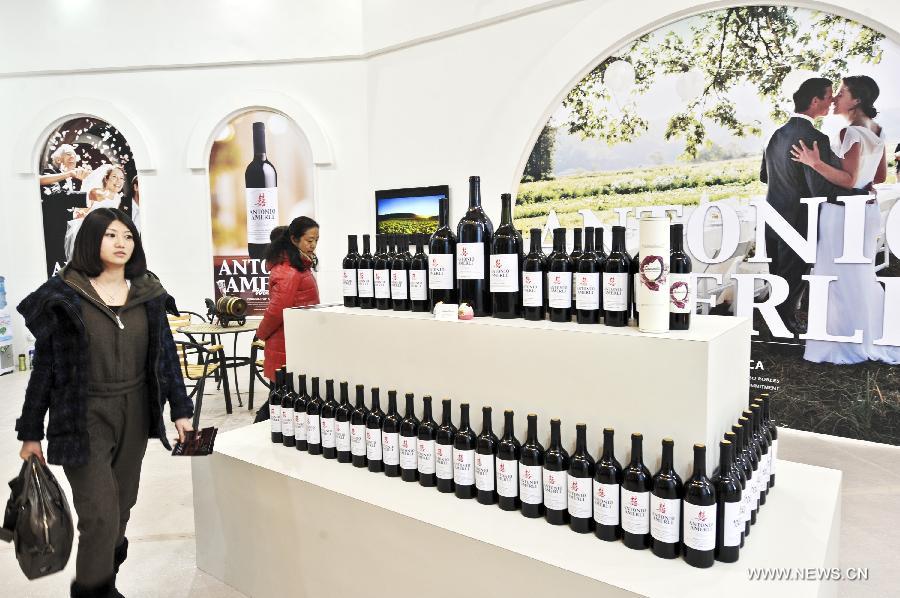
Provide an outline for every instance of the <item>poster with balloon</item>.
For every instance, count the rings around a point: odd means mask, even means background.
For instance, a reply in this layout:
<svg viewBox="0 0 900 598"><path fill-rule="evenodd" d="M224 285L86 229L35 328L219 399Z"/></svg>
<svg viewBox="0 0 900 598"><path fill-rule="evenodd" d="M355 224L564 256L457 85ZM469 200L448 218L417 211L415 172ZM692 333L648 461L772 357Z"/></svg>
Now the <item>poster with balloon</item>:
<svg viewBox="0 0 900 598"><path fill-rule="evenodd" d="M531 149L517 193L515 216L517 228L542 227L547 242L551 228L625 225L628 252L637 251L637 220L643 212L667 217L684 224L686 248L693 262L694 313L753 318L751 396L769 392L779 425L900 445L900 232L900 186L897 179L900 138L900 46L869 26L829 13L784 6L736 6L689 17L637 38L605 57L565 94Z"/></svg>

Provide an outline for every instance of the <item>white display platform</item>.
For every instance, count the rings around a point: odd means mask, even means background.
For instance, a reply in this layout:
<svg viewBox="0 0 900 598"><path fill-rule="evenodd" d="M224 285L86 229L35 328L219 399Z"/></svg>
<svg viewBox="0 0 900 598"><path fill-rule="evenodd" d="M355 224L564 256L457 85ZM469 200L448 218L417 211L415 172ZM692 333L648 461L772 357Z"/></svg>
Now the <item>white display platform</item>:
<svg viewBox="0 0 900 598"><path fill-rule="evenodd" d="M192 459L198 567L251 597L287 596L318 598L357 596L542 596L683 596L692 595L766 598L837 596L838 583L813 581L749 581L748 568L829 568L838 566L841 472L780 460L777 480L736 564L715 563L711 569L695 569L681 560L657 559L649 550L637 551L546 523L434 490L270 443L268 421L219 435L214 456Z"/></svg>
<svg viewBox="0 0 900 598"><path fill-rule="evenodd" d="M326 377L366 386L366 405L370 403L369 387L380 386L382 410L387 410L387 390L397 389L402 412L404 392L416 394L417 416L421 416L421 396L432 394L436 421L440 416L440 399L449 397L453 402L453 421L458 424L460 402L470 402L473 430L481 431L481 407L492 405L495 434L502 434L503 409L514 409L517 437L524 441L526 414L537 413L541 443L549 440L549 418L561 418L564 446L570 451L574 445L576 422L587 423L589 451L599 453L603 427L616 429L616 455L623 463L630 450L630 433L642 432L646 465L655 472L664 436L675 440L675 469L687 480L693 458L692 445L701 441L708 446L707 467L710 472L717 460L718 443L748 404L751 321L743 317L695 316L689 331L660 334L640 333L636 328L484 318L453 322L437 321L429 314L340 308L290 309L284 312L288 370L322 378L322 397Z"/></svg>

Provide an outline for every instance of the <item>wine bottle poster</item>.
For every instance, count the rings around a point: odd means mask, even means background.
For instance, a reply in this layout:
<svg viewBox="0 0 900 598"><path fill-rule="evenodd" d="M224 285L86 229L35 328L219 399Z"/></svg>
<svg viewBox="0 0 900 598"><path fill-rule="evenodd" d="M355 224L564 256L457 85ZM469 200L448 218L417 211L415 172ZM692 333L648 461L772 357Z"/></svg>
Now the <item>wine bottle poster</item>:
<svg viewBox="0 0 900 598"><path fill-rule="evenodd" d="M46 141L40 159L40 196L43 222L47 275L51 276L64 265L70 255L83 218L92 210L104 207L120 208L131 217L140 231L140 199L136 165L127 140L115 127L100 119L92 117L79 117L64 122L53 130Z"/></svg>
<svg viewBox="0 0 900 598"><path fill-rule="evenodd" d="M601 56L594 68L565 94L531 148L517 192L514 214L517 229L542 228L545 252L554 227L604 226L607 252L613 225L625 226L627 253L636 255L640 211L684 224L683 247L693 263L689 290L679 284L677 302L690 302L689 312L753 317L751 395L770 392L778 425L900 445L900 299L900 188L896 167L900 153L900 45L865 24L825 12L785 6L737 6L699 14L662 27ZM801 202L804 198L851 196L849 203ZM817 152L799 148L801 132L810 147L817 138ZM788 183L786 173L799 172L804 184Z"/></svg>
<svg viewBox="0 0 900 598"><path fill-rule="evenodd" d="M285 226L298 216L314 216L312 155L307 139L293 121L274 111L255 110L244 112L223 124L217 133L211 150L209 168L214 275L215 287L212 291L215 297L225 294L247 300L249 315L262 315L268 303L268 271L264 257L271 234L276 227Z"/></svg>

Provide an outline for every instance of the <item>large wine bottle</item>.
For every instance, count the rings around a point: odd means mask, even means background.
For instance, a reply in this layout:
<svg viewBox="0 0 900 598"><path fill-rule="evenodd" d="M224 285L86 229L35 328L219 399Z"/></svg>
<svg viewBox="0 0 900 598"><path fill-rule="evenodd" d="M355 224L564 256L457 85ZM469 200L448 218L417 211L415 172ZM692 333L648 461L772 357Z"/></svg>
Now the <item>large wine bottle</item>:
<svg viewBox="0 0 900 598"><path fill-rule="evenodd" d="M692 307L694 303L693 295L692 266L691 259L683 249L683 224L672 224L670 231L670 243L671 247L670 262L670 330L689 330Z"/></svg>
<svg viewBox="0 0 900 598"><path fill-rule="evenodd" d="M586 433L586 425L580 422L576 427L576 448L570 459L568 474L568 485L567 506L570 528L579 533L588 533L593 529L592 496L592 479L594 475L595 463L587 448Z"/></svg>
<svg viewBox="0 0 900 598"><path fill-rule="evenodd" d="M326 382L326 399L322 406L321 413L321 432L322 454L327 459L335 459L337 455L335 432L336 413L338 404L335 399L334 384L334 380L328 379Z"/></svg>
<svg viewBox="0 0 900 598"><path fill-rule="evenodd" d="M507 319L519 317L519 274L521 245L519 236L512 222L512 202L510 193L501 194L501 223L495 232L492 240L490 260L490 284L494 317Z"/></svg>
<svg viewBox="0 0 900 598"><path fill-rule="evenodd" d="M457 231L456 271L459 302L470 304L476 317L491 315L491 305L488 262L493 234L493 225L481 206L480 177L472 175L469 179L469 208L458 224Z"/></svg>
<svg viewBox="0 0 900 598"><path fill-rule="evenodd" d="M359 307L358 278L358 269L360 256L358 252L358 237L355 235L348 235L348 253L344 258L342 264L343 271L342 274L343 302L345 307Z"/></svg>
<svg viewBox="0 0 900 598"><path fill-rule="evenodd" d="M339 385L339 392L340 400L337 408L335 412L335 441L337 452L337 458L338 462L345 463L351 462L351 441L350 418L353 408L349 400L348 382L342 381Z"/></svg>
<svg viewBox="0 0 900 598"><path fill-rule="evenodd" d="M417 436L420 423L415 414L414 393L405 393L405 415L399 426L399 452L401 479L407 482L414 482L418 480L417 448Z"/></svg>
<svg viewBox="0 0 900 598"><path fill-rule="evenodd" d="M603 309L604 323L608 326L628 326L628 311L631 299L627 290L630 288L628 274L631 267L631 258L625 250L625 226L613 226L612 246L603 269Z"/></svg>
<svg viewBox="0 0 900 598"><path fill-rule="evenodd" d="M415 237L416 252L410 261L409 278L409 289L411 306L411 310L415 312L427 312L431 311L431 307L429 299L428 280L429 259L424 250L424 235L418 234Z"/></svg>
<svg viewBox="0 0 900 598"><path fill-rule="evenodd" d="M554 229L553 251L547 258L548 269L548 308L550 320L554 322L570 322L572 313L572 275L571 264L566 253L566 229L562 228Z"/></svg>
<svg viewBox="0 0 900 598"><path fill-rule="evenodd" d="M603 263L595 251L594 227L586 227L585 246L584 252L577 261L577 269L575 274L576 300L576 319L579 324L598 324L600 320L600 278L602 274Z"/></svg>
<svg viewBox="0 0 900 598"><path fill-rule="evenodd" d="M550 420L551 432L550 442L544 455L543 488L545 515L546 520L553 525L565 525L568 521L567 498L567 473L569 462L569 455L562 445L561 440L561 421L555 418Z"/></svg>
<svg viewBox="0 0 900 598"><path fill-rule="evenodd" d="M380 407L380 389L374 386L371 390L372 399L371 402L371 409L367 415L366 420L366 428L365 432L366 446L367 467L370 472L380 472L384 471L381 428L385 414Z"/></svg>
<svg viewBox="0 0 900 598"><path fill-rule="evenodd" d="M351 461L354 466L359 468L366 467L367 463L366 454L366 419L369 412L365 405L364 396L364 387L361 383L356 386L356 399L355 406L351 414L350 421L351 449Z"/></svg>
<svg viewBox="0 0 900 598"><path fill-rule="evenodd" d="M430 300L432 306L440 302L447 304L453 304L457 303L455 258L457 241L456 236L449 226L449 198L440 199L439 212L439 227L431 236L429 242L429 275L428 279Z"/></svg>
<svg viewBox="0 0 900 598"><path fill-rule="evenodd" d="M749 524L749 518L747 506L749 494L746 490L747 486L747 481L739 458L740 450L740 443L735 432L730 431L725 433L724 438L732 445L730 469L731 475L739 484L740 496L739 512L740 524L740 537L739 548L744 547L746 529Z"/></svg>
<svg viewBox="0 0 900 598"><path fill-rule="evenodd" d="M647 549L650 545L650 495L652 487L652 480L650 472L643 462L642 453L642 435L634 432L631 436L631 460L623 472L623 481L621 491L621 498L622 510L621 514L623 543L628 547L634 549Z"/></svg>
<svg viewBox="0 0 900 598"><path fill-rule="evenodd" d="M733 456L733 444L727 440L722 440L720 444L720 464L717 474L713 477L712 482L716 492L716 534L715 559L724 562L734 562L738 561L741 540L744 529L744 521L741 512L741 486L739 480L734 477L732 468Z"/></svg>
<svg viewBox="0 0 900 598"><path fill-rule="evenodd" d="M681 478L674 470L673 457L674 441L666 437L662 442L662 456L660 470L653 476L650 502L651 524L651 551L660 558L672 559L677 557L680 551L681 513L681 501L683 494L683 484Z"/></svg>
<svg viewBox="0 0 900 598"><path fill-rule="evenodd" d="M309 454L316 455L322 454L321 431L321 410L323 402L319 390L319 377L315 376L312 379L312 392L310 400L307 402L306 419L308 450Z"/></svg>
<svg viewBox="0 0 900 598"><path fill-rule="evenodd" d="M435 464L435 443L437 435L438 427L432 416L432 397L427 395L423 397L423 416L417 431L417 465L419 484L426 487L432 487L436 485Z"/></svg>
<svg viewBox="0 0 900 598"><path fill-rule="evenodd" d="M492 409L489 405L482 408L483 416L482 430L476 441L475 468L475 478L478 502L482 504L493 504L497 502L495 463L499 441L492 430Z"/></svg>
<svg viewBox="0 0 900 598"><path fill-rule="evenodd" d="M410 307L409 296L409 275L410 261L407 251L404 251L404 247L408 245L408 236L400 234L400 246L391 262L390 279L392 306L393 310L398 311L409 311Z"/></svg>
<svg viewBox="0 0 900 598"><path fill-rule="evenodd" d="M278 208L277 175L276 169L267 158L265 128L265 123L255 121L252 125L254 156L245 171L246 222L248 254L251 259L264 259L266 250L270 242L270 235L273 229L278 226L279 216Z"/></svg>
<svg viewBox="0 0 900 598"><path fill-rule="evenodd" d="M461 403L460 408L460 425L454 437L453 450L454 479L455 493L458 498L469 499L476 497L474 469L475 451L477 442L477 438L470 426L469 411L469 403Z"/></svg>
<svg viewBox="0 0 900 598"><path fill-rule="evenodd" d="M385 235L377 235L376 240L379 244L379 250L374 257L373 281L375 302L376 308L380 310L387 310L391 309L391 288L390 279L391 257L388 252L388 242Z"/></svg>
<svg viewBox="0 0 900 598"><path fill-rule="evenodd" d="M701 568L713 566L716 538L716 527L717 513L715 488L706 475L706 447L702 444L695 444L693 473L684 486L684 520L683 527L684 549L684 560L690 565Z"/></svg>
<svg viewBox="0 0 900 598"><path fill-rule="evenodd" d="M372 309L375 307L374 292L374 258L370 251L370 234L363 234L363 253L360 255L357 268L359 307L363 309Z"/></svg>
<svg viewBox="0 0 900 598"><path fill-rule="evenodd" d="M269 406L270 418L271 440L274 443L281 444L283 440L281 421L281 408L282 388L284 384L285 373L284 368L278 368L275 373L275 381L269 395Z"/></svg>
<svg viewBox="0 0 900 598"><path fill-rule="evenodd" d="M623 472L621 465L615 457L614 448L614 429L605 427L603 433L604 437L602 454L595 466L595 474L593 484L593 495L594 499L593 510L595 525L595 533L598 538L607 541L615 541L621 537L620 511L620 497Z"/></svg>
<svg viewBox="0 0 900 598"><path fill-rule="evenodd" d="M310 398L307 391L307 383L305 373L298 376L299 382L299 392L293 393L292 380L288 381L291 386L289 389L292 394L297 394L294 403L294 413L295 449L302 451L308 451L307 436L306 413L306 406Z"/></svg>
<svg viewBox="0 0 900 598"><path fill-rule="evenodd" d="M296 442L294 423L294 403L296 395L293 391L293 373L289 372L285 370L281 394L281 418L283 445L287 447L296 447Z"/></svg>
<svg viewBox="0 0 900 598"><path fill-rule="evenodd" d="M450 399L443 399L442 404L442 419L436 435L435 448L436 487L442 493L454 493L454 469L453 446L457 429L452 423L451 404Z"/></svg>
<svg viewBox="0 0 900 598"><path fill-rule="evenodd" d="M541 246L541 229L533 227L530 231L530 250L524 259L522 271L523 316L526 320L541 321L546 318L546 304L547 268L546 259Z"/></svg>
<svg viewBox="0 0 900 598"><path fill-rule="evenodd" d="M527 429L526 442L522 445L519 466L519 494L521 502L521 512L525 517L534 518L540 517L544 514L543 495L543 479L544 449L538 440L537 433L537 414L527 414Z"/></svg>
<svg viewBox="0 0 900 598"><path fill-rule="evenodd" d="M504 413L504 428L503 435L498 444L496 467L497 471L496 477L499 507L510 512L519 508L518 463L521 453L521 446L514 433L514 412L507 409Z"/></svg>
<svg viewBox="0 0 900 598"><path fill-rule="evenodd" d="M400 477L399 447L399 433L400 423L402 419L397 408L397 394L396 390L388 390L388 409L382 423L382 445L384 468L385 475L389 477Z"/></svg>

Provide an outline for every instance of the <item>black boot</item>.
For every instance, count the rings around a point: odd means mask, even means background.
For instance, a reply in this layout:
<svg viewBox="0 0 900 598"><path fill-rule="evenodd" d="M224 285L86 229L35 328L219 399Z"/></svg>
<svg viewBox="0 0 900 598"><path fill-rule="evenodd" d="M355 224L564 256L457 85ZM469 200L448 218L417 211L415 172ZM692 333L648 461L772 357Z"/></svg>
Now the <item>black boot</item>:
<svg viewBox="0 0 900 598"><path fill-rule="evenodd" d="M114 569L115 573L118 573L119 569L123 562L127 559L128 547L128 539L124 538L123 542L115 548L114 557Z"/></svg>
<svg viewBox="0 0 900 598"><path fill-rule="evenodd" d="M110 580L100 585L91 587L85 586L73 581L71 585L70 594L71 598L118 598L121 596L115 589L113 580Z"/></svg>

